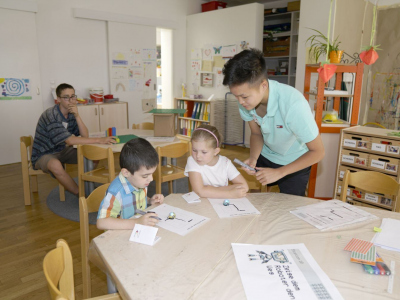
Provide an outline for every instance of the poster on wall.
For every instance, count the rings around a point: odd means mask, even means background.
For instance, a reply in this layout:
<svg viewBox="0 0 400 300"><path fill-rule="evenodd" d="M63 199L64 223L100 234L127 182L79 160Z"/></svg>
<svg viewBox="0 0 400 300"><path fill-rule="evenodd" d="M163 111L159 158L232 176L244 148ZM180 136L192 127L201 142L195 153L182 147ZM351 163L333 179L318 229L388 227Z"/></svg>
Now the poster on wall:
<svg viewBox="0 0 400 300"><path fill-rule="evenodd" d="M157 53L155 48L153 49L142 49L142 59L145 60L153 60L155 61L157 57Z"/></svg>
<svg viewBox="0 0 400 300"><path fill-rule="evenodd" d="M214 68L215 70L216 77L215 75L216 88L220 89L224 88L223 83L223 79L224 77L222 72L222 68L218 67L219 68Z"/></svg>
<svg viewBox="0 0 400 300"><path fill-rule="evenodd" d="M142 62L141 49L131 49L130 58L130 66L137 68L141 68L142 66Z"/></svg>
<svg viewBox="0 0 400 300"><path fill-rule="evenodd" d="M214 52L212 45L205 45L203 51L203 58L202 58L203 60L212 61L213 59L213 50Z"/></svg>
<svg viewBox="0 0 400 300"><path fill-rule="evenodd" d="M113 52L112 55L112 66L116 66L127 67L128 65L128 54L123 52Z"/></svg>
<svg viewBox="0 0 400 300"><path fill-rule="evenodd" d="M222 45L221 54L224 57L232 57L237 54L236 44L231 45L223 46Z"/></svg>
<svg viewBox="0 0 400 300"><path fill-rule="evenodd" d="M111 70L111 78L114 79L127 79L130 71L125 68L116 67L112 67Z"/></svg>
<svg viewBox="0 0 400 300"><path fill-rule="evenodd" d="M32 100L30 84L30 79L18 78L0 78L0 87L1 89L0 100Z"/></svg>
<svg viewBox="0 0 400 300"><path fill-rule="evenodd" d="M141 79L130 79L129 82L129 91L142 91L143 89L143 80Z"/></svg>
<svg viewBox="0 0 400 300"><path fill-rule="evenodd" d="M240 48L238 52L241 51L250 49L250 47L249 42L245 41L241 41L237 44L239 44L239 48Z"/></svg>
<svg viewBox="0 0 400 300"><path fill-rule="evenodd" d="M196 49L192 49L191 52L191 59L194 60L201 60L202 58L202 49L198 49L200 48Z"/></svg>
<svg viewBox="0 0 400 300"><path fill-rule="evenodd" d="M200 60L191 60L191 70L201 70L202 61Z"/></svg>

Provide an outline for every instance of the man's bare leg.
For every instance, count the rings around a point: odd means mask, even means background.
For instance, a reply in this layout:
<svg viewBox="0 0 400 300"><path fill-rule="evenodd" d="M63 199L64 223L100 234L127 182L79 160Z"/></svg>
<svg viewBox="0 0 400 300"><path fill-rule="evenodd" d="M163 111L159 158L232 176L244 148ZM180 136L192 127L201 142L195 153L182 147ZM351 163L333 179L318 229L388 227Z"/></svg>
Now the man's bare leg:
<svg viewBox="0 0 400 300"><path fill-rule="evenodd" d="M67 190L73 194L78 195L79 191L78 186L75 182L68 174L64 169L60 161L56 159L50 159L47 165L48 170L54 175L61 185L63 185L65 188Z"/></svg>

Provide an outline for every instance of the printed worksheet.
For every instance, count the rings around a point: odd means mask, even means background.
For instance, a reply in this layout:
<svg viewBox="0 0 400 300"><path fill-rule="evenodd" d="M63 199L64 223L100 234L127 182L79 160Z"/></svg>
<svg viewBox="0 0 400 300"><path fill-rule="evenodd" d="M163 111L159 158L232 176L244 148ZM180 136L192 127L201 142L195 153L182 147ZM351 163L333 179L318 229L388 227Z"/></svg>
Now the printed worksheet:
<svg viewBox="0 0 400 300"><path fill-rule="evenodd" d="M261 214L251 203L247 198L229 199L212 199L208 198L211 204L220 218L226 218L242 216L252 215ZM224 204L225 201L225 206Z"/></svg>
<svg viewBox="0 0 400 300"><path fill-rule="evenodd" d="M238 269L245 292L247 300L270 299L278 299L282 300L286 299L323 300L339 300L343 298L335 286L314 259L304 244L278 245L263 245L241 244L232 243L232 247Z"/></svg>
<svg viewBox="0 0 400 300"><path fill-rule="evenodd" d="M204 224L210 220L209 218L201 216L191 212L186 211L182 209L165 204L161 204L150 211L157 213L161 219L157 225L160 227L178 234L184 236L188 233ZM168 218L170 213L174 213L175 218Z"/></svg>
<svg viewBox="0 0 400 300"><path fill-rule="evenodd" d="M335 229L344 226L364 221L377 219L377 217L359 208L339 200L328 200L330 201L325 201L315 204L299 207L289 212L321 230Z"/></svg>

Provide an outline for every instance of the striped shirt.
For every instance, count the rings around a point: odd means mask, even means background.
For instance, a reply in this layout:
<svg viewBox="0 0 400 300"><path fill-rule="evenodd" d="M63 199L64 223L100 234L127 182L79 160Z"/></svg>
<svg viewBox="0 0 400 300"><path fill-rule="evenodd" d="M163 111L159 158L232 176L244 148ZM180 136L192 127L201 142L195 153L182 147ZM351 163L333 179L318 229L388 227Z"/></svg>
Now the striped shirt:
<svg viewBox="0 0 400 300"><path fill-rule="evenodd" d="M33 146L32 151L32 155L31 159L33 168L38 160L41 156L48 154L52 154L60 152L66 147L65 140L69 138L71 135L80 136L79 129L75 117L72 113L68 113L68 119L66 119L60 110L59 105L49 108L43 112L37 124Z"/></svg>
<svg viewBox="0 0 400 300"><path fill-rule="evenodd" d="M120 173L118 177L113 180L108 189L106 195L102 201L100 205L97 219L112 217L113 218L130 219L135 213L135 207L142 210L147 208L147 189L138 189L132 186L128 180Z"/></svg>

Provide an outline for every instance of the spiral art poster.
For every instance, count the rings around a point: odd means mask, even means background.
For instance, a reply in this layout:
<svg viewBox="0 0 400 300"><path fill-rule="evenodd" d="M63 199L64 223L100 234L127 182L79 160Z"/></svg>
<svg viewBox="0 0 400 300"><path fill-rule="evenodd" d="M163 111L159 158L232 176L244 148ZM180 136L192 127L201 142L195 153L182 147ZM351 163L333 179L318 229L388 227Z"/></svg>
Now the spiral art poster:
<svg viewBox="0 0 400 300"><path fill-rule="evenodd" d="M21 78L0 78L0 100L31 100L32 98L31 93L30 80Z"/></svg>

